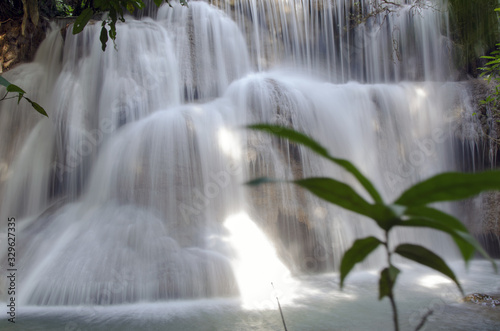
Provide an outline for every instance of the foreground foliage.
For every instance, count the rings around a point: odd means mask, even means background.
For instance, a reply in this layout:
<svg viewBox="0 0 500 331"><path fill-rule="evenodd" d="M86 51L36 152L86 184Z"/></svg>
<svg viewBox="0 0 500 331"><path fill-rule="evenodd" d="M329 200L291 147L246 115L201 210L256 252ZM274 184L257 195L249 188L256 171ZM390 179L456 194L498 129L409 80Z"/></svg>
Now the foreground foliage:
<svg viewBox="0 0 500 331"><path fill-rule="evenodd" d="M27 97L25 96L26 92L23 89L16 85L12 84L0 75L0 85L5 86L6 88L7 93L1 98L0 97L0 101L12 98L18 98L18 104L20 103L21 99L25 98L24 99L29 102L34 109L41 114L47 117L49 117L44 109L44 108L37 103L31 100ZM9 93L13 93L18 95L16 96L8 97Z"/></svg>
<svg viewBox="0 0 500 331"><path fill-rule="evenodd" d="M264 131L304 146L334 163L353 175L370 196L373 202L367 201L349 185L332 178L321 177L300 179L287 182L301 186L322 199L356 213L371 218L385 234L382 239L373 236L357 239L344 255L340 267L340 286L343 287L346 278L356 264L362 262L379 247L383 247L387 257L387 266L380 272L379 285L379 300L388 297L392 306L394 329L399 331L398 313L395 301L394 289L400 270L393 264L393 256L398 255L433 269L445 275L455 283L463 295L463 290L456 276L443 259L429 249L419 245L404 243L392 248L389 238L390 231L398 227L410 227L429 228L444 232L451 236L461 253L463 259L466 263L473 257L476 251L491 262L496 272L498 267L463 224L453 216L430 206L431 203L464 199L488 190L500 190L500 171L491 171L480 173L464 173L452 172L440 174L416 184L405 191L393 203L386 203L369 179L364 176L351 162L331 156L325 148L304 134L285 127L265 124L248 125L250 129ZM280 182L281 180L263 177L248 182L249 185ZM421 328L425 322L426 315L416 330Z"/></svg>
<svg viewBox="0 0 500 331"><path fill-rule="evenodd" d="M497 109L499 105L500 97L500 42L496 46L496 50L492 52L487 56L483 56L480 58L487 60L487 62L483 67L479 68L482 72L479 76L486 79L489 84L492 80L496 84L495 89L492 94L488 95L486 99L481 101L481 105L482 104L490 105ZM496 8L495 11L500 13L500 8Z"/></svg>

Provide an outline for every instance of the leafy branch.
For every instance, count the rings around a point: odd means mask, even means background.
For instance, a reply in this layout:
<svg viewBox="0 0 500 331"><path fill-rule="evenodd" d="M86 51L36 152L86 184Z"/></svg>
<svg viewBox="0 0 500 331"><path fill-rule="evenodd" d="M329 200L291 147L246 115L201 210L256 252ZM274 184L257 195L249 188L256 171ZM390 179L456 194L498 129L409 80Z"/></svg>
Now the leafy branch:
<svg viewBox="0 0 500 331"><path fill-rule="evenodd" d="M5 87L7 92L0 100L1 101L8 99L17 98L18 100L18 105L20 102L23 97L26 101L27 100L36 111L45 116L48 117L48 115L42 106L25 96L26 92L18 86L11 83L1 76L0 77L0 85L4 86ZM17 93L17 96L7 97L10 93Z"/></svg>
<svg viewBox="0 0 500 331"><path fill-rule="evenodd" d="M136 9L144 9L145 7L143 0L94 0L93 5L85 8L77 18L73 26L72 34L77 34L83 31L84 28L90 20L95 15L108 12L107 18L102 21L101 28L100 38L102 50L105 51L108 39L111 39L116 48L116 24L118 21L125 22L124 14L125 14L124 8L132 15ZM164 0L154 0L155 5L159 7L164 1ZM184 6L188 6L187 0L181 0L180 3ZM165 0L168 5L172 7L169 0Z"/></svg>
<svg viewBox="0 0 500 331"><path fill-rule="evenodd" d="M417 13L423 10L430 9L438 10L437 5L421 0L415 0L410 4L404 4L400 2L385 0L373 0L369 2L369 6L361 6L361 2L355 2L350 11L350 19L353 26L356 26L360 24L365 23L371 18L381 16L382 18L380 24L381 27L386 20L388 15L395 13L405 6L409 6L409 11L413 13ZM369 8L369 10L364 10L364 8Z"/></svg>
<svg viewBox="0 0 500 331"><path fill-rule="evenodd" d="M414 185L406 190L393 203L385 203L373 184L349 161L332 157L324 147L306 135L289 128L265 124L248 125L249 129L264 131L304 146L341 167L353 175L372 198L373 202L367 201L349 185L331 178L317 177L286 181L303 187L323 200L372 219L384 231L384 240L373 236L357 239L344 254L340 266L340 287L343 288L345 279L357 264L363 261L379 247L384 247L387 258L387 266L380 272L379 285L379 301L387 296L391 305L395 331L399 330L398 314L394 292L394 286L401 271L393 264L392 258L395 254L433 269L445 275L455 283L463 295L463 290L456 276L443 259L430 250L420 245L401 243L391 251L389 236L392 229L399 227L416 227L433 229L444 232L451 236L466 263L478 252L492 263L493 267L497 273L497 266L463 224L453 216L427 205L435 202L461 200L488 190L500 190L500 171L491 171L479 173L466 173L450 172L437 175ZM263 177L247 182L248 185L283 182L280 180ZM417 330L421 328L431 312L428 312L417 327Z"/></svg>

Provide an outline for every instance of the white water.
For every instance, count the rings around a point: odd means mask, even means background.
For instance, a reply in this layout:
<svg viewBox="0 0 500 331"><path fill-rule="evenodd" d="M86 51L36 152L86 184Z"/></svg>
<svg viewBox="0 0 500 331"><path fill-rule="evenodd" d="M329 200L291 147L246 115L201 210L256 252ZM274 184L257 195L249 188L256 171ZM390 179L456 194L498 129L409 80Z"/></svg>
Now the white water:
<svg viewBox="0 0 500 331"><path fill-rule="evenodd" d="M8 216L17 218L18 303L31 306L66 306L147 303L177 299L225 297L240 298L246 308L260 308L269 298L273 281L286 304L299 301L299 275L337 270L342 255L355 238L378 232L370 221L327 204L286 184L246 189L241 183L255 177L298 178L314 175L328 175L355 185L353 178L304 149L240 128L247 123L266 122L290 125L318 139L333 155L351 160L382 190L385 199L393 199L409 184L439 172L456 168L453 119L469 106L465 85L454 82L448 46L446 14L431 9L415 14L403 9L390 17L373 19L355 29L343 29L350 1L320 1L311 8L308 1L236 1L236 12L220 1L219 7L193 1L188 8L163 6L155 16L118 25L117 49L100 50L99 25L89 26L80 35L67 34L64 43L58 31L52 33L41 48L34 63L19 66L4 76L27 90L29 96L44 106L51 118L43 119L27 106L5 101L0 104L1 219L4 234ZM446 238L431 232L411 231L394 235L398 241L419 241L453 259L455 251ZM8 300L3 277L0 286L1 300ZM375 268L378 260L376 255L363 268Z"/></svg>

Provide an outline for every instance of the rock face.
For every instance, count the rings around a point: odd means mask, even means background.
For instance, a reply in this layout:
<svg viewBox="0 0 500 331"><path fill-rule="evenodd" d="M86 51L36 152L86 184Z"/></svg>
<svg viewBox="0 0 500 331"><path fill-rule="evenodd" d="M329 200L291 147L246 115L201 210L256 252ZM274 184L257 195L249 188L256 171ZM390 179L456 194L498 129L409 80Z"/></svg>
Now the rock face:
<svg viewBox="0 0 500 331"><path fill-rule="evenodd" d="M0 73L7 71L17 64L33 60L35 54L40 44L46 36L45 32L48 26L47 22L41 19L37 26L34 25L30 22L27 23L25 34L23 36L21 29L22 19L9 19L9 20L0 24Z"/></svg>
<svg viewBox="0 0 500 331"><path fill-rule="evenodd" d="M473 115L464 110L457 118L455 130L457 143L461 151L457 151L457 162L463 165L462 171L482 171L497 168L500 163L500 155L499 151L500 143L500 111L495 107L488 107L480 102L494 92L494 84L488 84L484 79L474 79L467 81L471 107L474 111ZM461 212L469 229L480 241L491 256L495 258L500 258L500 192L486 192L463 203Z"/></svg>

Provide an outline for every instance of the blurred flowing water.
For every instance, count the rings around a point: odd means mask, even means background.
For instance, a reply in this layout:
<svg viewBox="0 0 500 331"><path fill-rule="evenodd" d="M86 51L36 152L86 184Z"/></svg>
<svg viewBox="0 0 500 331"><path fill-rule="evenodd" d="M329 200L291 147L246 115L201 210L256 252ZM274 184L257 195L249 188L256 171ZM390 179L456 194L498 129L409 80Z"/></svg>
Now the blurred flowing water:
<svg viewBox="0 0 500 331"><path fill-rule="evenodd" d="M375 291L372 275L353 282L359 287L352 295L337 291L334 279L343 253L357 237L378 232L370 221L325 203L292 186L281 184L247 188L242 183L259 175L285 179L322 175L343 180L364 193L349 175L297 145L241 128L248 123L266 122L291 126L319 140L333 155L350 160L380 188L386 200L395 199L408 185L439 172L458 169L456 150L462 148L454 124L459 116L475 112L466 83L455 81L446 5L437 1L418 9L408 2L354 24L359 13L365 15L376 9L370 1L285 0L189 1L189 9L175 3L141 18L127 17L127 23L117 25L117 42L102 53L99 37L100 24L90 24L79 35L63 34L56 25L43 43L33 63L20 65L4 75L46 108L50 119L42 118L25 104L10 100L0 103L0 217L4 243L8 217L16 217L16 259L19 313L26 312L26 328L58 328L62 330L148 328L216 330L276 330L273 292L282 295L284 305L307 322L298 329L331 330L330 312L344 300L358 302ZM422 243L453 260L457 252L446 238L433 232L413 230L394 234L394 240ZM390 313L386 306L375 304L374 295L363 309L372 312L358 328L369 328L371 317ZM357 329L354 312L337 329ZM359 270L377 269L382 256L375 256ZM423 301L408 304L414 312L431 300L422 293ZM0 281L1 300L8 300L5 276ZM306 305L314 306L318 319L307 317ZM8 265L3 248L2 269ZM421 290L430 295L434 290Z"/></svg>

